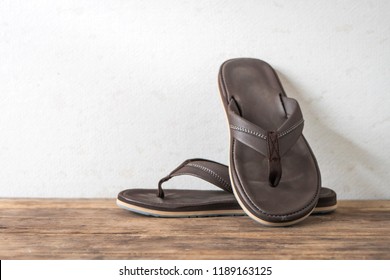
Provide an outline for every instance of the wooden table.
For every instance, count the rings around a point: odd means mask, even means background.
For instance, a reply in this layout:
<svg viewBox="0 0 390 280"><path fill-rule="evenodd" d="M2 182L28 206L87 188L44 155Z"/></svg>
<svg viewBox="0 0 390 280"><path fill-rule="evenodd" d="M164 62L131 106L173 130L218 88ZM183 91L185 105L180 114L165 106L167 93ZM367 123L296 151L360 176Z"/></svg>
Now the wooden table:
<svg viewBox="0 0 390 280"><path fill-rule="evenodd" d="M201 218L152 218L134 214L118 208L113 199L70 200L58 199L54 200L42 199L0 199L0 259L390 259L390 201L340 201L336 213L325 215L313 215L298 225L284 228L270 228L259 225L246 216Z"/></svg>

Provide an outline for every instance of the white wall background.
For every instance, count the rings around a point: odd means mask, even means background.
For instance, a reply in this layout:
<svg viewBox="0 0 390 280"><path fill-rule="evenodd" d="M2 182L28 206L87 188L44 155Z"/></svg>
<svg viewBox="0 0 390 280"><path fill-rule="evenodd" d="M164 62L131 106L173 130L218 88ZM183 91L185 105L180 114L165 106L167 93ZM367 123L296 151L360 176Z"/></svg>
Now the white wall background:
<svg viewBox="0 0 390 280"><path fill-rule="evenodd" d="M0 1L0 197L114 197L122 189L136 187L155 188L158 180L186 158L203 157L228 163L228 137L223 108L220 103L217 85L218 67L227 59L237 57L255 57L267 61L277 70L288 95L299 100L306 120L304 132L317 156L322 172L323 184L334 188L342 199L390 199L390 131L389 126L390 92L390 1L309 1L258 1L182 1L158 0L152 1L98 0L28 1ZM179 179L167 187L198 187L198 181Z"/></svg>

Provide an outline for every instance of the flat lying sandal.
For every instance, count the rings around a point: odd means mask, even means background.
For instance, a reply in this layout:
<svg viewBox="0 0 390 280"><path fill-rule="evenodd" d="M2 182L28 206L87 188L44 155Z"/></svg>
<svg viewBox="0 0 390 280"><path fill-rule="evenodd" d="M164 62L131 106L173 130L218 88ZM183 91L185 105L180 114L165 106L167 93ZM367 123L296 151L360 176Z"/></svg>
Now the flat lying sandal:
<svg viewBox="0 0 390 280"><path fill-rule="evenodd" d="M140 214L158 217L193 217L216 216L244 215L245 213L237 202L232 192L229 176L228 166L213 161L202 159L191 159L184 162L167 176L163 178L159 181L157 195L155 190L149 189L133 189L125 190L119 193L117 199L117 206ZM214 185L222 190L206 190L170 189L163 191L162 184L172 178L181 175L189 175L197 177ZM337 207L337 201L336 194L333 190L326 188L321 188L320 198L316 207L313 213L326 213L334 211Z"/></svg>
<svg viewBox="0 0 390 280"><path fill-rule="evenodd" d="M229 124L230 134L230 175L233 191L237 200L245 212L256 221L269 226L285 226L294 224L308 217L316 206L320 195L321 182L319 169L315 158L307 142L302 134L303 126L303 118L298 102L294 99L287 97L275 72L270 65L260 60L247 58L240 58L227 61L221 66L219 74L219 87Z"/></svg>

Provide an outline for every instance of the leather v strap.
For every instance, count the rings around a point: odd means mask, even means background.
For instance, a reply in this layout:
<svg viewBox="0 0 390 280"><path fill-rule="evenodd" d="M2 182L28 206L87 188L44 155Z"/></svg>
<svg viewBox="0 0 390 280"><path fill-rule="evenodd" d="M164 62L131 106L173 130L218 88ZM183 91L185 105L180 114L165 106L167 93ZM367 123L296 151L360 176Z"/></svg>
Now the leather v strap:
<svg viewBox="0 0 390 280"><path fill-rule="evenodd" d="M250 147L268 158L269 180L270 186L274 187L279 184L282 174L281 157L294 145L301 135L302 133L304 121L298 102L294 99L280 95L280 100L284 108L286 120L276 131L268 131L254 124L242 117L238 106L234 98L230 98L228 106L228 115L231 133L233 138Z"/></svg>
<svg viewBox="0 0 390 280"><path fill-rule="evenodd" d="M160 180L158 184L158 191L157 196L164 199L164 192L162 188L162 184L167 181L174 177L182 175L188 175L197 177L206 181L220 188L225 191L232 193L232 189L231 185L227 166L213 161L202 159L190 159L185 161L181 164L168 175Z"/></svg>
<svg viewBox="0 0 390 280"><path fill-rule="evenodd" d="M268 158L269 155L267 140L269 131L266 130L250 122L241 116L237 105L234 99L232 98L229 103L228 109L231 133L234 138L252 148ZM272 132L276 133L279 144L279 152L282 157L295 143L302 133L304 121L302 115L298 102L294 99L282 96L281 97L286 113L286 120L277 130Z"/></svg>

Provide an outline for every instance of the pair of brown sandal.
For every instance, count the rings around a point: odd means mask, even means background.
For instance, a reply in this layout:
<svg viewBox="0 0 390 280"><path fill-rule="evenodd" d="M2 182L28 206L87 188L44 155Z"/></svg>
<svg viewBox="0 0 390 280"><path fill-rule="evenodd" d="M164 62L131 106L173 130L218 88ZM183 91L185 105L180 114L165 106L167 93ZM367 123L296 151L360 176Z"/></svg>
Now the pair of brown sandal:
<svg viewBox="0 0 390 280"><path fill-rule="evenodd" d="M302 133L304 120L298 102L294 99L287 97L275 72L269 64L257 59L241 58L227 61L221 66L219 74L219 87L230 130L230 167L204 159L194 159L186 161L159 182L157 195L152 189L132 189L119 192L117 200L118 206L134 212L160 217L188 217L222 215L247 215L262 224L270 226L285 226L294 224L305 219L312 213L326 213L334 211L337 207L336 193L332 190L321 186L320 172L314 155ZM192 175L204 180L220 188L222 190L162 190L162 183L177 175Z"/></svg>

